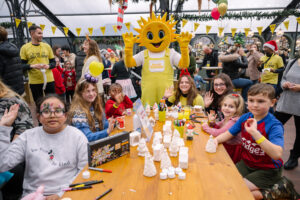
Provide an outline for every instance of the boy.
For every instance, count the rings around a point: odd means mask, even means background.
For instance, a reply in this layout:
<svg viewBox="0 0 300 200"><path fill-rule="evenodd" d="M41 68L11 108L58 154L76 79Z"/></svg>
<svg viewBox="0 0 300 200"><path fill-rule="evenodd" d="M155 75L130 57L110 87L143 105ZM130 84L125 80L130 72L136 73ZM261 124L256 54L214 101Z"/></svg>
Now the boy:
<svg viewBox="0 0 300 200"><path fill-rule="evenodd" d="M271 85L265 84L255 84L248 90L248 108L250 112L243 115L240 118L229 130L215 138L215 143L217 144L225 142L235 136L240 132L242 137L242 145L241 156L242 160L235 165L243 177L249 189L252 193L255 199L276 199L280 198L293 199L297 199L298 194L295 191L291 182L281 175L283 162L281 158L283 150L284 140L284 130L282 125L273 115L269 113L269 108L273 106L275 102L275 90Z"/></svg>

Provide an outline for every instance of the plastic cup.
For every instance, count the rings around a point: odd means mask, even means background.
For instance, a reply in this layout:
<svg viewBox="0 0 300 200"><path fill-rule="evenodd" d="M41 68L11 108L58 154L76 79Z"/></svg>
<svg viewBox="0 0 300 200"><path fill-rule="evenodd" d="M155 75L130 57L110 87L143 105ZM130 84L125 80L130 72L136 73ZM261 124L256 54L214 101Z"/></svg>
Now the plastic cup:
<svg viewBox="0 0 300 200"><path fill-rule="evenodd" d="M184 126L176 126L175 124L174 128L177 130L178 130L179 133L181 138L183 138L184 132Z"/></svg>

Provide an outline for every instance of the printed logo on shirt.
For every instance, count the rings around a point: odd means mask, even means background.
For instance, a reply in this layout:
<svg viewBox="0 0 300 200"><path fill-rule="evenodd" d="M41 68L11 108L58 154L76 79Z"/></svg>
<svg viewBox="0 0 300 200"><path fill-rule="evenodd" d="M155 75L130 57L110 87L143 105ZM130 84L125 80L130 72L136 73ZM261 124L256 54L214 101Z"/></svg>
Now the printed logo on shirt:
<svg viewBox="0 0 300 200"><path fill-rule="evenodd" d="M264 156L265 154L265 153L258 144L254 143L253 143L249 140L245 139L247 138L242 137L243 146L246 150L252 154L259 156Z"/></svg>

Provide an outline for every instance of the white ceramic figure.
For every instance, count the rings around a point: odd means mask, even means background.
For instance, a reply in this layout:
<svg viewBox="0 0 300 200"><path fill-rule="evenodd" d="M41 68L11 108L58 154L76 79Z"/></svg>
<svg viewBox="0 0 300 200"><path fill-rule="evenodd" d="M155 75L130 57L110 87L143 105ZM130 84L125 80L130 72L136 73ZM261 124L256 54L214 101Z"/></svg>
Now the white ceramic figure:
<svg viewBox="0 0 300 200"><path fill-rule="evenodd" d="M172 166L170 158L166 149L165 148L162 154L161 161L161 166L160 164L161 169L165 169L165 168L167 169Z"/></svg>
<svg viewBox="0 0 300 200"><path fill-rule="evenodd" d="M138 151L138 156L145 156L147 152L149 152L147 147L146 144L146 143L144 138L141 138L137 149Z"/></svg>
<svg viewBox="0 0 300 200"><path fill-rule="evenodd" d="M155 124L155 119L152 117L149 118L149 123L150 123L153 128Z"/></svg>
<svg viewBox="0 0 300 200"><path fill-rule="evenodd" d="M146 108L145 110L147 115L149 116L151 112L150 104L149 106L147 103Z"/></svg>
<svg viewBox="0 0 300 200"><path fill-rule="evenodd" d="M216 143L215 145L213 137L211 134L208 141L207 140L206 148L206 152L211 153L216 153Z"/></svg>
<svg viewBox="0 0 300 200"><path fill-rule="evenodd" d="M187 169L188 167L188 147L180 147L179 152L179 167L183 169Z"/></svg>
<svg viewBox="0 0 300 200"><path fill-rule="evenodd" d="M161 144L160 139L158 137L154 137L153 139L152 148L153 149L156 145Z"/></svg>
<svg viewBox="0 0 300 200"><path fill-rule="evenodd" d="M161 143L162 141L162 133L160 132L154 132L154 138L159 138L160 140Z"/></svg>
<svg viewBox="0 0 300 200"><path fill-rule="evenodd" d="M139 143L141 137L141 133L137 131L133 131L135 132L130 133L130 146L137 146Z"/></svg>
<svg viewBox="0 0 300 200"><path fill-rule="evenodd" d="M145 157L144 171L143 175L144 173L144 176L151 177L155 176L157 172L156 169L155 165L154 164L152 156L148 153L147 153Z"/></svg>
<svg viewBox="0 0 300 200"><path fill-rule="evenodd" d="M179 152L178 140L175 136L175 139L173 136L173 139L171 143L169 149L171 158L172 157L176 157L177 155L178 150Z"/></svg>
<svg viewBox="0 0 300 200"><path fill-rule="evenodd" d="M164 149L162 144L158 144L154 146L153 149L153 155L154 161L159 161L157 162L161 161L161 159L163 152Z"/></svg>
<svg viewBox="0 0 300 200"><path fill-rule="evenodd" d="M165 147L168 148L169 148L171 141L171 135L164 135L163 142Z"/></svg>

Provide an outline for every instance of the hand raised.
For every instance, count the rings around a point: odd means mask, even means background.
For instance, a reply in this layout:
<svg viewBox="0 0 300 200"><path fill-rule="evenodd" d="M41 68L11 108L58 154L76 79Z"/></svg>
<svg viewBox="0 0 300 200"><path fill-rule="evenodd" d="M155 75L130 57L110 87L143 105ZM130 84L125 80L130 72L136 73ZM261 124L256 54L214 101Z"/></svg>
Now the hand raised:
<svg viewBox="0 0 300 200"><path fill-rule="evenodd" d="M245 129L248 133L252 135L256 130L257 132L257 123L256 119L252 118L250 118L246 121L245 125Z"/></svg>
<svg viewBox="0 0 300 200"><path fill-rule="evenodd" d="M210 106L212 104L213 100L214 100L213 95L211 92L207 92L204 97L204 101L205 105L206 108Z"/></svg>
<svg viewBox="0 0 300 200"><path fill-rule="evenodd" d="M188 32L183 32L178 36L177 36L176 40L179 44L180 48L187 48L192 38L192 34Z"/></svg>
<svg viewBox="0 0 300 200"><path fill-rule="evenodd" d="M0 125L3 126L11 126L14 122L17 116L19 108L19 105L17 104L15 104L10 107L9 111L6 109L3 116L2 117L0 121Z"/></svg>
<svg viewBox="0 0 300 200"><path fill-rule="evenodd" d="M133 34L131 31L130 33L126 32L127 33L122 34L123 40L126 48L133 48L135 43L136 43L137 37L133 36Z"/></svg>

